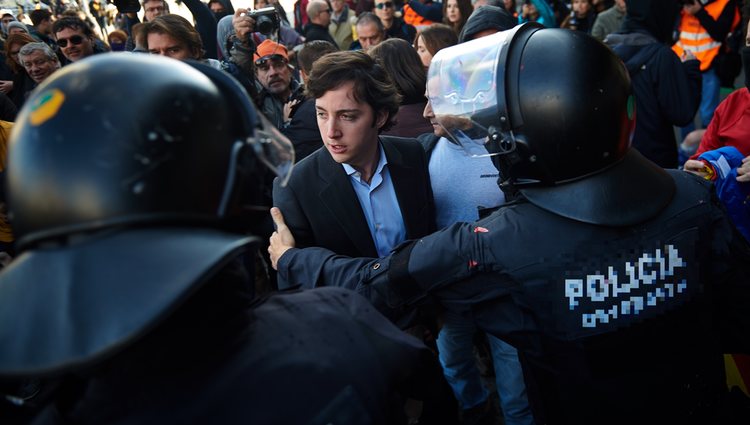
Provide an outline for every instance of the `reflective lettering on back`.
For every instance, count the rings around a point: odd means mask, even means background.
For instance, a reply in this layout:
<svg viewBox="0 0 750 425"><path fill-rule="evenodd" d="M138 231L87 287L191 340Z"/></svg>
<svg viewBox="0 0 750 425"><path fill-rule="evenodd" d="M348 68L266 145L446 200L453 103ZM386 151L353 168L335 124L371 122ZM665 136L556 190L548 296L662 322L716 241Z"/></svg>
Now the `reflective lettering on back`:
<svg viewBox="0 0 750 425"><path fill-rule="evenodd" d="M688 285L696 284L688 278L688 264L678 248L672 244L667 244L663 248L645 252L629 261L623 263L607 265L603 272L599 270L578 277L569 272L564 284L564 293L569 311L580 317L580 327L584 329L624 325L632 322L642 316L661 312L668 308L667 304L682 304L688 291Z"/></svg>

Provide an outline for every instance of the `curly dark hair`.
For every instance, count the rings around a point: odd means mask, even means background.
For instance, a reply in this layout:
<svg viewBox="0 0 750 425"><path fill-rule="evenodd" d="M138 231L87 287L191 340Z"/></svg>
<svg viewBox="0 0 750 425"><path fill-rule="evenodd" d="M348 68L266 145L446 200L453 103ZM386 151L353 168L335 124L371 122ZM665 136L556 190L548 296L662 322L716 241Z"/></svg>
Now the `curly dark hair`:
<svg viewBox="0 0 750 425"><path fill-rule="evenodd" d="M66 16L54 21L52 31L55 35L59 32L67 28L74 30L81 30L85 36L89 37L93 37L94 35L93 31L89 25L85 22L79 18L70 16Z"/></svg>
<svg viewBox="0 0 750 425"><path fill-rule="evenodd" d="M326 92L333 90L351 81L354 86L353 94L356 101L370 105L376 114L382 111L388 112L388 120L377 130L382 131L390 129L394 124L395 117L400 105L401 97L393 80L385 69L374 59L363 51L340 51L327 54L314 62L306 87L306 95L316 99L324 96Z"/></svg>

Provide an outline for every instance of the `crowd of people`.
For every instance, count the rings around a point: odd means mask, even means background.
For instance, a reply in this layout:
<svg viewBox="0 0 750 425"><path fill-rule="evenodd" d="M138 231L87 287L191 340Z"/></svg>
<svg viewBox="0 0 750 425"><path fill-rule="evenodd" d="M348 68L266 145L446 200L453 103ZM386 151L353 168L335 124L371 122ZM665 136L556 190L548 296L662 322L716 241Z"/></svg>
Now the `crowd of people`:
<svg viewBox="0 0 750 425"><path fill-rule="evenodd" d="M750 76L733 86L750 64L750 2L736 0L297 0L289 14L277 0L255 0L251 8L237 8L228 0L182 0L193 19L172 13L166 0L42 4L1 16L0 52L0 208L0 346L0 372L0 423L365 423L389 424L696 423L737 424L750 420L749 322L744 311L750 304ZM725 369L740 377L740 386L728 387Z"/></svg>

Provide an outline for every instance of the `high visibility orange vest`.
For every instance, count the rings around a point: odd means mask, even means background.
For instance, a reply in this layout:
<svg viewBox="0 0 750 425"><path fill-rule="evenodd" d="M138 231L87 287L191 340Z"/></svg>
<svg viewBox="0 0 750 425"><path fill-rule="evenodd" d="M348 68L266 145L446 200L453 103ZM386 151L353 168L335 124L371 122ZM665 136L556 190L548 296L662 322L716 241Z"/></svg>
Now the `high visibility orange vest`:
<svg viewBox="0 0 750 425"><path fill-rule="evenodd" d="M693 53L700 62L700 70L703 71L707 70L719 52L723 40L718 41L713 39L705 29L700 24L699 20L694 16L684 11L681 12L681 22L679 28L679 39L672 49L680 58L686 50ZM727 4L729 0L718 0L705 6L704 9L715 21L719 17ZM735 6L735 11L732 25L729 32L733 31L739 23L740 19L740 13Z"/></svg>
<svg viewBox="0 0 750 425"><path fill-rule="evenodd" d="M402 10L403 14L402 17L405 22L415 27L422 27L432 25L434 22L425 18L420 15L415 11L407 4L405 4Z"/></svg>

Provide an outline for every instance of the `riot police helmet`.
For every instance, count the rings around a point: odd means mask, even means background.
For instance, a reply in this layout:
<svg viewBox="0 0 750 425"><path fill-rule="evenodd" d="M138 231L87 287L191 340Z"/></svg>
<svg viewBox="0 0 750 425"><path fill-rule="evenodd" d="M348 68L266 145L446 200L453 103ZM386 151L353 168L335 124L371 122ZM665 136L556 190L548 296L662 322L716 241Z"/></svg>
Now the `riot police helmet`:
<svg viewBox="0 0 750 425"><path fill-rule="evenodd" d="M11 139L7 176L9 203L15 232L21 248L63 236L115 226L142 223L221 223L249 209L265 208L258 195L268 169L287 179L293 160L293 150L290 142L276 131L254 108L242 86L222 71L197 62L190 65L172 59L147 55L100 55L63 68L35 90L18 117Z"/></svg>
<svg viewBox="0 0 750 425"><path fill-rule="evenodd" d="M673 196L674 185L669 175L629 148L635 115L628 73L621 61L606 46L583 33L561 29L546 29L534 22L442 50L434 57L428 73L427 91L436 119L452 142L461 145L470 156L491 156L501 175L502 184L516 188L531 202L556 214L594 224L623 225L645 220L663 208Z"/></svg>

